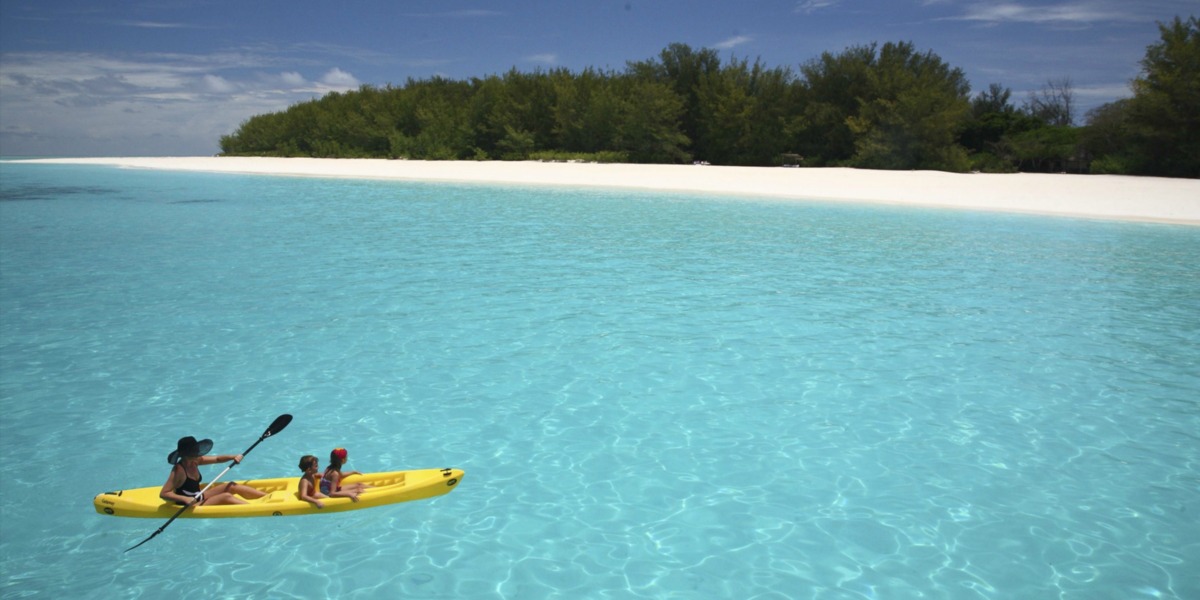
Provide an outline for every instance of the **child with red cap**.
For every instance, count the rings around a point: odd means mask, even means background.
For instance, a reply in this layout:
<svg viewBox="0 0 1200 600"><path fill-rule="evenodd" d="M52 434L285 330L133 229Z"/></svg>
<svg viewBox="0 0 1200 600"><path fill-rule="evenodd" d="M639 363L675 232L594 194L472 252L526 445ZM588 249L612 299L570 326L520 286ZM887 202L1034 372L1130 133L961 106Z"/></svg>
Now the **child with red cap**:
<svg viewBox="0 0 1200 600"><path fill-rule="evenodd" d="M358 471L350 471L342 474L341 468L348 461L348 453L346 449L338 447L331 451L329 464L323 474L320 483L320 492L331 497L348 497L357 503L359 494L369 486L361 483L356 483L341 485L342 479L347 476L362 474Z"/></svg>

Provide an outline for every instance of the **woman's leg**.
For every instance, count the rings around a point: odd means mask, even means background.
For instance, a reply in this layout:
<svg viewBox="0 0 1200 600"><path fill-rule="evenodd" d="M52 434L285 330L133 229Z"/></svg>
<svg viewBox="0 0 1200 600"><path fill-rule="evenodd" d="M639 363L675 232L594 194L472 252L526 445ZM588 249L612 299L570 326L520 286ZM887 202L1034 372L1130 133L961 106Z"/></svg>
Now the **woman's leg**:
<svg viewBox="0 0 1200 600"><path fill-rule="evenodd" d="M237 496L227 492L222 492L214 493L210 492L206 494L202 505L208 506L240 504L247 504L247 502Z"/></svg>
<svg viewBox="0 0 1200 600"><path fill-rule="evenodd" d="M248 499L255 499L263 497L266 493L246 485L230 482L225 484L221 491L227 493L236 494Z"/></svg>

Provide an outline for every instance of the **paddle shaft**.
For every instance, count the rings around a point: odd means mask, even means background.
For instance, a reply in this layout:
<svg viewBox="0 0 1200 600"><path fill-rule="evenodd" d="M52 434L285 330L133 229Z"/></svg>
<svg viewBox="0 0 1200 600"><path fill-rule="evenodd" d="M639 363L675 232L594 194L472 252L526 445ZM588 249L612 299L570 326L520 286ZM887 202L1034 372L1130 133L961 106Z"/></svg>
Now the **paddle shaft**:
<svg viewBox="0 0 1200 600"><path fill-rule="evenodd" d="M219 474L207 485L202 489L197 499L198 500L203 497L203 494L231 469L241 463L238 461L234 461ZM271 435L269 430L241 454L243 458L248 454L260 443L265 439ZM195 499L188 507L195 503ZM172 520L180 514L178 512ZM185 505L184 509L188 508Z"/></svg>
<svg viewBox="0 0 1200 600"><path fill-rule="evenodd" d="M134 546L124 550L127 552L144 544L152 539L163 531L186 510L196 504L213 485L231 469L240 462L234 461L206 486L202 489L200 493L192 502L181 507L172 517L145 539ZM291 420L291 415L281 415L272 424L251 446L242 453L243 460L261 441L281 431Z"/></svg>

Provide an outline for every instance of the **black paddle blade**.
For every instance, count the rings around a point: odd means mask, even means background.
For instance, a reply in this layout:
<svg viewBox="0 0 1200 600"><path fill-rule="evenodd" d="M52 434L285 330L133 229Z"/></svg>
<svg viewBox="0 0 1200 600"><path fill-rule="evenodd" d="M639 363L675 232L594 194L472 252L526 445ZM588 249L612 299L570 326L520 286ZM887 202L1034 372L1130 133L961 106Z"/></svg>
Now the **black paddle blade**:
<svg viewBox="0 0 1200 600"><path fill-rule="evenodd" d="M143 540L137 544L124 550L123 554L128 552L139 547L152 539L156 536L158 532L157 531L149 537Z"/></svg>
<svg viewBox="0 0 1200 600"><path fill-rule="evenodd" d="M191 506L189 505L185 505L178 510L170 519L148 537L132 547L126 549L123 553L126 553L148 542L161 533L188 508Z"/></svg>
<svg viewBox="0 0 1200 600"><path fill-rule="evenodd" d="M292 415L288 414L283 414L276 418L267 429L263 436L266 437L276 434L283 430L293 419Z"/></svg>

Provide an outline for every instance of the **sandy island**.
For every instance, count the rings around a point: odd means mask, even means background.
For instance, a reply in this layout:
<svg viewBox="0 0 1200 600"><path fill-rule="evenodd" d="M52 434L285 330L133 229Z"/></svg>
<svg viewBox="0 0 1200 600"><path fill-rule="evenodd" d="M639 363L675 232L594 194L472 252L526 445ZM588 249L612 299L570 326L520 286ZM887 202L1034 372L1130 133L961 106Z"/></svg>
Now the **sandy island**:
<svg viewBox="0 0 1200 600"><path fill-rule="evenodd" d="M120 167L293 176L402 180L492 184L623 188L786 199L878 203L1200 225L1200 180L1145 177L1053 174L960 174L932 171L881 171L841 168L787 168L484 161L410 161L406 160L214 157L153 157L149 158L99 158L37 159L24 162L112 165Z"/></svg>

